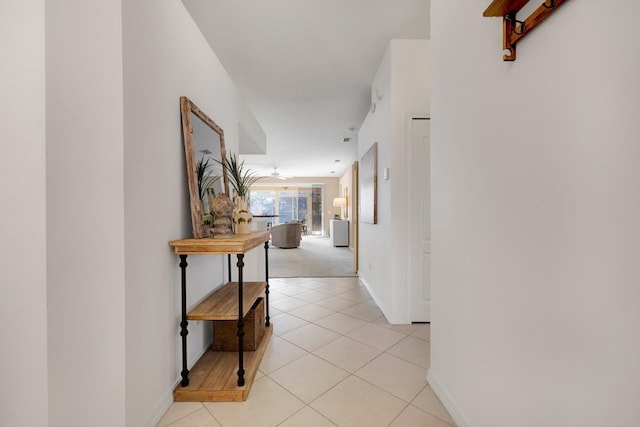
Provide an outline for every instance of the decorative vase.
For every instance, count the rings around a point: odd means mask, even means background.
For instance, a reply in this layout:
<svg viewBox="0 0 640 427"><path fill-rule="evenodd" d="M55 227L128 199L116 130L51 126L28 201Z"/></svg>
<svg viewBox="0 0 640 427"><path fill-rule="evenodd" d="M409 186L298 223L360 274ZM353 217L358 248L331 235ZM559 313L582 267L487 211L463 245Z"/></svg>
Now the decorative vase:
<svg viewBox="0 0 640 427"><path fill-rule="evenodd" d="M223 193L216 196L211 204L212 212L215 218L214 221L214 228L210 229L211 237L216 238L228 237L233 235L232 224L232 217L234 208L233 204L227 195Z"/></svg>
<svg viewBox="0 0 640 427"><path fill-rule="evenodd" d="M246 197L235 196L234 200L235 208L233 214L233 221L235 228L236 234L247 234L251 232L253 216L248 209L248 202Z"/></svg>

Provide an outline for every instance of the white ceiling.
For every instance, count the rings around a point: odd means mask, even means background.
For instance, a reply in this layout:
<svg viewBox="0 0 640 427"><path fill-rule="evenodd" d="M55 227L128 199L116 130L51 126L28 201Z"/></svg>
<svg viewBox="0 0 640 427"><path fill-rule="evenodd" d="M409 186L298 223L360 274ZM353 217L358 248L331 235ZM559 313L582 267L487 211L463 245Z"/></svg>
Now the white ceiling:
<svg viewBox="0 0 640 427"><path fill-rule="evenodd" d="M267 135L267 155L243 155L248 166L266 175L276 167L281 174L298 177L340 177L357 157L357 130L367 114L371 101L371 84L390 40L394 38L429 38L429 0L182 0L231 77L235 81L251 109ZM353 137L350 144L342 143L343 137Z"/></svg>

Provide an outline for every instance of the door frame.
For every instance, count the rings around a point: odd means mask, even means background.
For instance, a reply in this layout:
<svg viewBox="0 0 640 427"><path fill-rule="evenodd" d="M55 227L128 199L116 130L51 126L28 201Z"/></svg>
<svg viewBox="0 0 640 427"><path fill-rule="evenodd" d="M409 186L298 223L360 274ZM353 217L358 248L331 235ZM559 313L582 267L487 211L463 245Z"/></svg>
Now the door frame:
<svg viewBox="0 0 640 427"><path fill-rule="evenodd" d="M413 127L414 120L421 120L432 121L429 113L410 113L407 118L407 148L406 152L407 176L407 235L407 280L407 315L410 322L423 322L426 320L416 320L413 308L413 296L414 292L412 285L418 278L415 277L416 267L413 247L414 243L413 238L415 233L412 227L415 211L416 202L412 197L414 189L414 171L412 159L413 151L413 140L414 136Z"/></svg>
<svg viewBox="0 0 640 427"><path fill-rule="evenodd" d="M351 218L353 250L353 271L358 274L359 262L359 214L360 210L359 193L359 164L357 160L352 163L352 174L351 184L352 192L351 196L352 202L352 211Z"/></svg>

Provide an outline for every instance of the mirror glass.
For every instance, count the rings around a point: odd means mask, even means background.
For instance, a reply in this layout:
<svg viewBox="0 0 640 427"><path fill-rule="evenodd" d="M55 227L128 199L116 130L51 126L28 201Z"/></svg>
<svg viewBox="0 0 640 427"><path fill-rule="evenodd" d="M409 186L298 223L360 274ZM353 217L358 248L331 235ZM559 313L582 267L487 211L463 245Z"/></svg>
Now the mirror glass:
<svg viewBox="0 0 640 427"><path fill-rule="evenodd" d="M225 157L224 132L218 125L186 97L180 97L181 107L182 124L190 199L191 212L194 238L209 237L209 229L213 227L213 218L210 212L210 204L217 194L223 193L228 195L228 181L227 174L219 162Z"/></svg>

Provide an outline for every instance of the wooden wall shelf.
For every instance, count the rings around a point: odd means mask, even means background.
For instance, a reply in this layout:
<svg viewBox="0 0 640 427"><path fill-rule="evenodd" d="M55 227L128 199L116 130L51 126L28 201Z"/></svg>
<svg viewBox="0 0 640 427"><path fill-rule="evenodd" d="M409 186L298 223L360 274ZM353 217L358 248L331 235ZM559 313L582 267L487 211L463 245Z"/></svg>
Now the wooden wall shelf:
<svg viewBox="0 0 640 427"><path fill-rule="evenodd" d="M503 17L503 49L510 52L502 57L504 61L515 61L516 57L516 44L525 37L567 0L547 0L543 3L523 21L517 19L516 15L530 0L494 0L484 12L482 16L489 17Z"/></svg>

